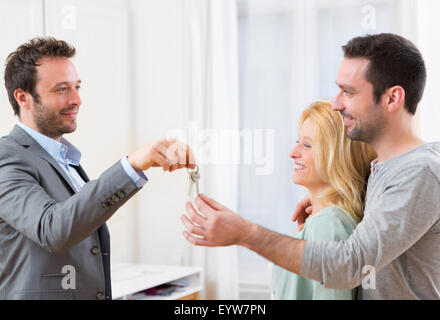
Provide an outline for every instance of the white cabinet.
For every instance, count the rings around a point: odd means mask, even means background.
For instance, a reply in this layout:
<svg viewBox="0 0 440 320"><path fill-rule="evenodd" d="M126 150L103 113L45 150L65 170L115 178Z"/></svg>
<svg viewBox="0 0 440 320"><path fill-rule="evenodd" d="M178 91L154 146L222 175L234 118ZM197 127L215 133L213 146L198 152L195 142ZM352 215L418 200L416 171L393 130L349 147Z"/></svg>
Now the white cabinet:
<svg viewBox="0 0 440 320"><path fill-rule="evenodd" d="M202 272L200 268L180 266L165 266L137 264L112 264L112 291L113 299L121 300L169 300L184 299L191 296L191 300L198 298L198 294L202 289ZM160 289L168 290L167 294L153 294L155 291L159 293ZM159 288L159 289L151 291L146 291L153 288Z"/></svg>

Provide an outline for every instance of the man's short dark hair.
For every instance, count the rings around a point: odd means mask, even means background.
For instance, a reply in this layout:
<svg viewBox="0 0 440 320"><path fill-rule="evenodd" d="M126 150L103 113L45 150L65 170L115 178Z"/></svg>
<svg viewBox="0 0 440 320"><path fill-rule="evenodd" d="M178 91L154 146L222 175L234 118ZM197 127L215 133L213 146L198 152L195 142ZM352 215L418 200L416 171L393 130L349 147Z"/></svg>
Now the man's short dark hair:
<svg viewBox="0 0 440 320"><path fill-rule="evenodd" d="M9 100L13 108L15 115L20 115L20 108L14 96L15 90L20 89L31 94L34 100L39 104L39 97L36 92L37 74L37 67L41 59L47 57L61 57L70 58L75 55L75 48L64 41L50 37L46 38L35 38L18 47L16 51L10 54L6 60L6 65L4 78Z"/></svg>
<svg viewBox="0 0 440 320"><path fill-rule="evenodd" d="M343 48L345 58L367 58L370 62L369 68L366 74L366 79L371 82L374 88L374 95L377 104L386 90L394 86L401 86L405 91L405 108L410 114L415 115L418 104L422 98L426 82L426 67L422 56L420 52L412 42L400 36L394 34L384 33L383 34L369 35L352 39Z"/></svg>

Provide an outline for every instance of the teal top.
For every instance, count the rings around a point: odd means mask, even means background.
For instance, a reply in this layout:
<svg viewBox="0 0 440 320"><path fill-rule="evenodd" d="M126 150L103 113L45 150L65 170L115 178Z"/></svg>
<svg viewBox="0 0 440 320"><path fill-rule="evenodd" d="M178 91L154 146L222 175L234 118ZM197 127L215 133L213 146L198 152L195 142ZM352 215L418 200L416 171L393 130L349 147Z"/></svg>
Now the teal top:
<svg viewBox="0 0 440 320"><path fill-rule="evenodd" d="M274 265L272 269L272 289L273 299L278 300L351 300L355 299L356 289L348 290L340 290L324 288L319 282L301 277L278 266ZM338 241L347 239L356 227L356 222L349 215L346 211L336 206L331 206L322 210L308 219L303 229L295 238L310 241Z"/></svg>

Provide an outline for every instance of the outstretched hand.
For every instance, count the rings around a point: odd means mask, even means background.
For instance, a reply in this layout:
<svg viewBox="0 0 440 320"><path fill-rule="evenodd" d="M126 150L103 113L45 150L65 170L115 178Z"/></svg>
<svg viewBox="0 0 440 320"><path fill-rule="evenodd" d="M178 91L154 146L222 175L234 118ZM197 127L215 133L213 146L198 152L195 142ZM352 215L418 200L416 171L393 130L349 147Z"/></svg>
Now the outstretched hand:
<svg viewBox="0 0 440 320"><path fill-rule="evenodd" d="M162 167L164 171L169 171L171 172L177 169L186 168L195 169L195 158L189 146L177 140L177 139L168 137L155 142L155 143L147 145L135 151L128 156L128 161L135 171L143 171L148 169L151 167Z"/></svg>
<svg viewBox="0 0 440 320"><path fill-rule="evenodd" d="M226 207L205 195L201 194L195 201L197 207L200 212L199 214L189 201L186 205L186 210L189 216L182 215L181 219L187 230L182 233L188 241L195 245L211 247L237 245L244 245L247 239L254 231L256 226Z"/></svg>

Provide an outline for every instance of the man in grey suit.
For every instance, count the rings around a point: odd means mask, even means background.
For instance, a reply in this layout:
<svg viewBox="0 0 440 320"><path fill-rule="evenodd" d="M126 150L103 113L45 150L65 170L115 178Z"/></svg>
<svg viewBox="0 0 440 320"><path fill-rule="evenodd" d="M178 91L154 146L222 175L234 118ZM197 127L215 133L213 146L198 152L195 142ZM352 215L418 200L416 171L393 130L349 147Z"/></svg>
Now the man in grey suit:
<svg viewBox="0 0 440 320"><path fill-rule="evenodd" d="M105 222L128 200L139 191L147 180L143 172L151 167L162 167L164 171L195 167L194 158L189 148L175 139L167 138L143 147L124 158L105 171L97 180L90 181L79 163L82 154L62 136L75 130L77 126L76 119L81 102L79 91L81 82L70 59L75 53L75 49L65 42L50 38L36 38L21 46L7 58L5 73L5 83L9 98L19 122L9 135L0 139L0 299L111 299L110 258L110 241L108 229Z"/></svg>

